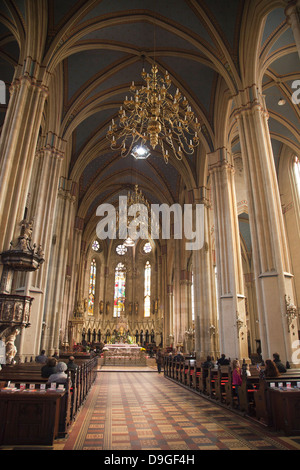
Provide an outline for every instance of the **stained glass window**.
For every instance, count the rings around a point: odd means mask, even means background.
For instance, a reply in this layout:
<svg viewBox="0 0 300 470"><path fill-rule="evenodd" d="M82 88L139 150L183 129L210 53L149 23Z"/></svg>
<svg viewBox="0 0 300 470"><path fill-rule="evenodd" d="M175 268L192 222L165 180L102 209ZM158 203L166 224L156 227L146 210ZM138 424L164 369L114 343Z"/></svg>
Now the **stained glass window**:
<svg viewBox="0 0 300 470"><path fill-rule="evenodd" d="M126 272L124 264L120 263L119 263L116 268L115 273L115 281L114 304L114 309L113 316L115 317L119 317L124 314L125 308L125 294L126 276Z"/></svg>
<svg viewBox="0 0 300 470"><path fill-rule="evenodd" d="M117 254L121 256L125 255L127 252L127 247L124 245L118 245L116 249Z"/></svg>
<svg viewBox="0 0 300 470"><path fill-rule="evenodd" d="M89 294L88 307L88 314L93 316L94 312L95 290L96 280L96 262L94 258L91 263L90 276Z"/></svg>
<svg viewBox="0 0 300 470"><path fill-rule="evenodd" d="M144 273L144 316L146 317L150 317L151 309L151 300L150 302L151 294L151 266L149 260L146 264Z"/></svg>
<svg viewBox="0 0 300 470"><path fill-rule="evenodd" d="M100 245L98 241L94 241L92 245L92 249L97 252L98 251L100 250Z"/></svg>
<svg viewBox="0 0 300 470"><path fill-rule="evenodd" d="M151 252L152 250L151 244L148 242L144 245L143 250L145 254L147 254Z"/></svg>

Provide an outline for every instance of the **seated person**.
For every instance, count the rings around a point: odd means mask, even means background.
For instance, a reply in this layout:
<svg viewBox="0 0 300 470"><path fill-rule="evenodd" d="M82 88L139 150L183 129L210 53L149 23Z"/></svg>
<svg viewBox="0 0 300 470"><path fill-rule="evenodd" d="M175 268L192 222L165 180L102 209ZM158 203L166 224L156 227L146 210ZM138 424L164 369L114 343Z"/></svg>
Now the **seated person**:
<svg viewBox="0 0 300 470"><path fill-rule="evenodd" d="M49 357L45 365L41 368L41 374L43 378L48 378L53 374L56 372L57 361L55 358L51 357Z"/></svg>
<svg viewBox="0 0 300 470"><path fill-rule="evenodd" d="M218 358L217 364L220 365L229 365L230 363L229 359L226 359L225 353L224 355L223 353L219 359Z"/></svg>
<svg viewBox="0 0 300 470"><path fill-rule="evenodd" d="M280 357L278 353L274 353L273 356L273 360L277 367L280 373L285 373L287 371L283 363L281 362Z"/></svg>
<svg viewBox="0 0 300 470"><path fill-rule="evenodd" d="M67 365L63 362L59 362L56 367L56 372L49 377L47 382L48 384L51 383L64 384L68 381L67 380L68 377L66 373L67 369Z"/></svg>
<svg viewBox="0 0 300 470"><path fill-rule="evenodd" d="M78 365L74 363L75 359L74 356L70 356L67 365L68 370L76 370L78 367Z"/></svg>
<svg viewBox="0 0 300 470"><path fill-rule="evenodd" d="M46 364L44 363L46 363L48 358L47 357L45 353L45 350L42 350L40 355L36 356L35 361L38 363Z"/></svg>
<svg viewBox="0 0 300 470"><path fill-rule="evenodd" d="M280 372L278 368L276 363L270 359L267 359L265 362L265 368L263 372L262 370L261 376L264 378L275 378L280 376Z"/></svg>

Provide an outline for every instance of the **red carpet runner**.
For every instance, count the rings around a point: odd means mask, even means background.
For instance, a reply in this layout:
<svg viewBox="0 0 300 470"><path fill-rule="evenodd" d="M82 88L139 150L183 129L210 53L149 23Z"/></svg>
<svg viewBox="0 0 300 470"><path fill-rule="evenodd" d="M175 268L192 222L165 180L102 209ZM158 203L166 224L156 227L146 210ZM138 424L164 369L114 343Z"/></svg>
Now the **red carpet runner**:
<svg viewBox="0 0 300 470"><path fill-rule="evenodd" d="M57 443L56 450L116 450L123 451L144 450L157 451L161 450L170 451L229 450L300 450L300 437L290 438L268 432L256 425L186 390L156 373L110 372L100 372L98 377L84 405L71 429L69 437L65 443Z"/></svg>

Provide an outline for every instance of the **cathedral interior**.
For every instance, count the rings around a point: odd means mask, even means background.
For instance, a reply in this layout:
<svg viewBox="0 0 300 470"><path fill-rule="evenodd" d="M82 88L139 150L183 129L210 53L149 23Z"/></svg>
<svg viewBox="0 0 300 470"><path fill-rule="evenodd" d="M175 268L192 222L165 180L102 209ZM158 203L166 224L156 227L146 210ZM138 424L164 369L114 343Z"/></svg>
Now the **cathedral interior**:
<svg viewBox="0 0 300 470"><path fill-rule="evenodd" d="M280 0L163 0L76 0L1 0L0 5L0 220L1 285L0 298L1 339L6 345L7 360L24 360L44 350L50 355L82 344L126 341L190 354L200 359L225 353L227 357L248 361L257 354L266 359L276 352L293 366L299 362L300 244L300 140L299 134L300 102L300 39L299 2ZM115 123L125 116L124 103L140 99L139 89L156 74L164 78L174 99L172 111L185 122L192 115L193 138L186 153L169 143L153 142L161 129L153 130L160 117L155 115L150 143L141 132L138 138L148 146L148 159L128 152L107 137L119 138ZM175 215L170 218L170 236L154 236L150 231L130 243L121 233L119 202L122 197L146 207L191 208L201 207L202 244L196 250L187 245L188 233L178 237ZM119 223L116 236L103 238L99 232L99 208L115 208ZM189 102L188 116L184 116L184 101ZM140 112L139 124L147 113Z"/></svg>

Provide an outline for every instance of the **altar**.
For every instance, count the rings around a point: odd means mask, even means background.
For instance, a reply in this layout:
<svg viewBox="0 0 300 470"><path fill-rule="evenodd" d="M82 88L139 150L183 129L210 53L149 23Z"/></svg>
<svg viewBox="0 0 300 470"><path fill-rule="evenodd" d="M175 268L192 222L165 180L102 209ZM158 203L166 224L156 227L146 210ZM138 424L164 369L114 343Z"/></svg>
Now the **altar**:
<svg viewBox="0 0 300 470"><path fill-rule="evenodd" d="M146 351L142 348L135 344L118 343L114 344L108 344L104 346L103 353L103 365L120 366L146 366Z"/></svg>

